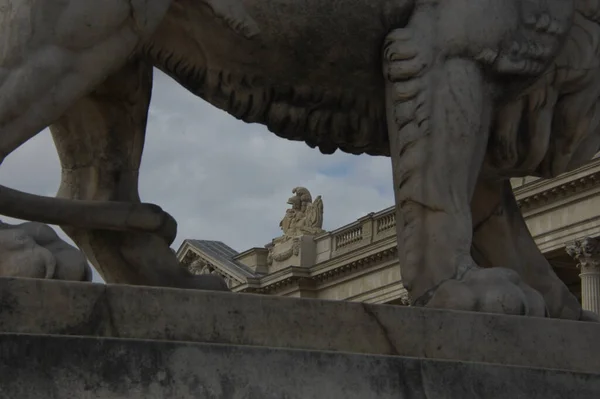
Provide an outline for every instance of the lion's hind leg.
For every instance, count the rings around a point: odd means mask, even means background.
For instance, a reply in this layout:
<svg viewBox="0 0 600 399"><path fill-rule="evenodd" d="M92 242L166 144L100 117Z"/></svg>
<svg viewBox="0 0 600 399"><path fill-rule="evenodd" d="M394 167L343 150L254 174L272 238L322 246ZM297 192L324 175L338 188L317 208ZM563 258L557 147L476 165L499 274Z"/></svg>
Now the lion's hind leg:
<svg viewBox="0 0 600 399"><path fill-rule="evenodd" d="M529 231L517 204L509 181L480 181L477 185L472 203L474 233L473 240L473 254L480 264L489 267L506 267L515 271L529 285L536 290L544 297L550 317L565 319L583 320L589 317L581 308L580 304L554 272L549 262L541 253Z"/></svg>

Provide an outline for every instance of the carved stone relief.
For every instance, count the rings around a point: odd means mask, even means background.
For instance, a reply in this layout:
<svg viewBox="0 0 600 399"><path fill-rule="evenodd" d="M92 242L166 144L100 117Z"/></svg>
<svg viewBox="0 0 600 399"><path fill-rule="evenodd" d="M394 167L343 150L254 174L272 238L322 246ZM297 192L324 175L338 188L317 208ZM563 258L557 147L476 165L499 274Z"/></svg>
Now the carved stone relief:
<svg viewBox="0 0 600 399"><path fill-rule="evenodd" d="M269 251L267 258L267 263L269 266L273 264L273 262L281 262L285 261L289 259L293 256L298 256L300 252L300 247L301 242L299 238L296 237L292 239L292 246L284 251L275 254L275 249L276 245L268 244L266 247Z"/></svg>
<svg viewBox="0 0 600 399"><path fill-rule="evenodd" d="M309 190L303 187L297 187L292 190L294 195L288 199L287 204L291 205L291 208L287 209L284 217L279 224L284 234L279 240L285 240L291 237L295 237L303 235L316 235L325 232L322 228L323 222L323 202L320 195L313 201Z"/></svg>
<svg viewBox="0 0 600 399"><path fill-rule="evenodd" d="M566 246L566 252L573 258L578 261L578 267L584 272L596 272L600 273L600 240L592 237L586 237L571 244Z"/></svg>
<svg viewBox="0 0 600 399"><path fill-rule="evenodd" d="M207 275L211 274L220 276L224 279L229 289L239 284L237 280L230 276L220 270L203 258L197 254L192 251L188 251L181 261L182 266L186 267L192 274L197 275Z"/></svg>

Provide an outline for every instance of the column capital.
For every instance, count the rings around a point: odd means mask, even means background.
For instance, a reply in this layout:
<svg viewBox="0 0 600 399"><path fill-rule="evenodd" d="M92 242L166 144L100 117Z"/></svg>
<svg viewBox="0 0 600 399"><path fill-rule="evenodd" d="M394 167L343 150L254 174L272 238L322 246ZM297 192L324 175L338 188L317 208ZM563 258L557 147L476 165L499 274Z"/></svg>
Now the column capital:
<svg viewBox="0 0 600 399"><path fill-rule="evenodd" d="M600 273L600 239L590 237L586 237L573 242L565 247L566 252L578 262L578 267L581 269L582 273Z"/></svg>

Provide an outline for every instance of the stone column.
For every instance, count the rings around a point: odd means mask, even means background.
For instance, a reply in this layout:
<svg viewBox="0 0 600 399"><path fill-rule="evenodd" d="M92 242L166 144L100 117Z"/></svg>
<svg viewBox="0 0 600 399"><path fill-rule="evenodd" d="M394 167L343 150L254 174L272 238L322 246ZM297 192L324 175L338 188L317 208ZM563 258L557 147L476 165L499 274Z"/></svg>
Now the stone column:
<svg viewBox="0 0 600 399"><path fill-rule="evenodd" d="M592 237L586 237L567 246L566 250L568 254L578 261L578 266L581 271L580 275L582 287L582 308L600 315L600 240Z"/></svg>

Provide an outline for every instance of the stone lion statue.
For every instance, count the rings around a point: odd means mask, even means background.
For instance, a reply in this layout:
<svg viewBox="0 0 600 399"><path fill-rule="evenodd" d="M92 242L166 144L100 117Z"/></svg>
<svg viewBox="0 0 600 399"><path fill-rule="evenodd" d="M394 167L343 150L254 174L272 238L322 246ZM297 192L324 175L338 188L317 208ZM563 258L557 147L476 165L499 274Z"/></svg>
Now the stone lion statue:
<svg viewBox="0 0 600 399"><path fill-rule="evenodd" d="M154 68L159 68L190 92L245 122L262 124L279 137L303 142L327 155L338 151L391 158L397 215L398 247L403 283L410 294L411 305L580 320L590 319L538 250L516 205L509 178L529 175L549 178L579 166L599 150L600 40L600 8L598 0L479 0L475 1L383 0L326 1L322 0L5 0L0 25L3 40L0 58L0 153L4 157L49 125L64 169L57 198L45 198L0 187L0 214L60 225L86 253L107 282L197 287L181 269L169 248L176 234L176 222L158 206L140 202L137 185Z"/></svg>

